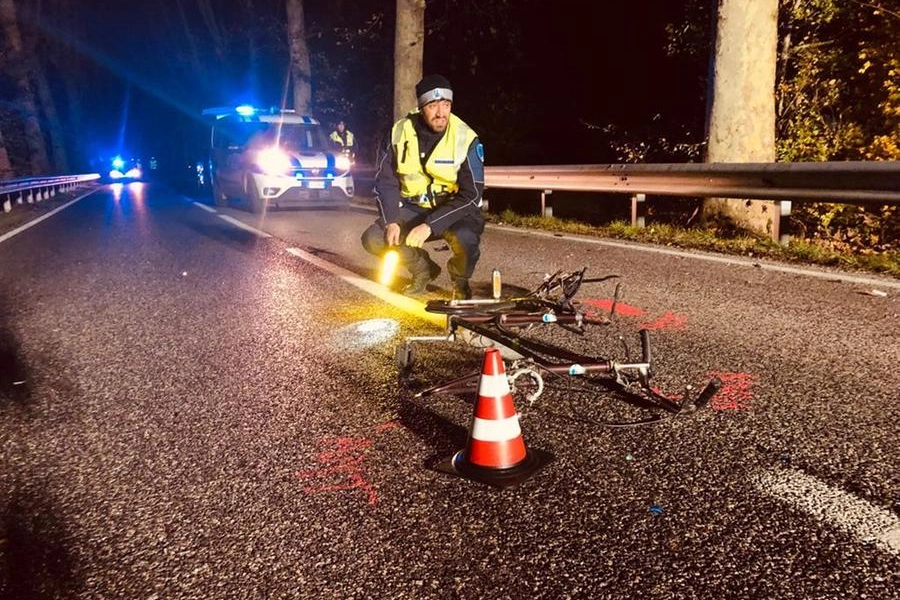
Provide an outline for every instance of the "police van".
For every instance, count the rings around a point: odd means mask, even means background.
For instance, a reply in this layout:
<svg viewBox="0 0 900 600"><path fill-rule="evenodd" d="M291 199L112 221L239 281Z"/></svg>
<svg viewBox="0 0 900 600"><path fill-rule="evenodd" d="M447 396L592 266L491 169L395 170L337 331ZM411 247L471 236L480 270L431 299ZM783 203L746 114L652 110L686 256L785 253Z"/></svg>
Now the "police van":
<svg viewBox="0 0 900 600"><path fill-rule="evenodd" d="M213 117L209 163L209 183L216 206L225 206L232 200L246 203L254 213L260 213L271 207L278 208L308 206L347 207L354 194L354 185L349 158L337 151L319 121L286 109L261 109L249 106L230 108L211 108L203 110L203 115Z"/></svg>

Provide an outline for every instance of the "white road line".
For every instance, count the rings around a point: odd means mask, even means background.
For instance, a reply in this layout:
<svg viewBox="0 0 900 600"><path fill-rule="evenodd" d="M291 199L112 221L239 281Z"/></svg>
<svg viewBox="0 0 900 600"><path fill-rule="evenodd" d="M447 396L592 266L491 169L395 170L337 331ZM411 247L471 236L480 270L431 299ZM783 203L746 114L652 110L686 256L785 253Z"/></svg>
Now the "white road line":
<svg viewBox="0 0 900 600"><path fill-rule="evenodd" d="M218 215L220 218L240 228L253 233L262 238L269 238L273 236L261 230L255 228L227 215L219 214Z"/></svg>
<svg viewBox="0 0 900 600"><path fill-rule="evenodd" d="M217 210L213 207L199 202L193 201L192 204L208 212L213 213L217 213Z"/></svg>
<svg viewBox="0 0 900 600"><path fill-rule="evenodd" d="M813 517L850 533L863 542L873 543L880 548L894 555L900 554L900 519L890 511L871 504L849 493L833 488L818 480L797 470L787 469L776 471L759 471L752 478L753 482L760 491L807 513Z"/></svg>
<svg viewBox="0 0 900 600"><path fill-rule="evenodd" d="M328 272L340 278L346 282L408 313L445 328L448 321L445 316L427 312L423 303L389 290L383 286L371 280L361 277L354 273L298 248L288 248L287 252Z"/></svg>
<svg viewBox="0 0 900 600"><path fill-rule="evenodd" d="M46 219L96 191L96 189L88 192L66 203L33 220L26 223L21 226L6 233L0 236L0 243L22 232Z"/></svg>
<svg viewBox="0 0 900 600"><path fill-rule="evenodd" d="M701 251L691 252L673 249L668 247L647 245L636 242L621 242L605 239L514 227L489 223L486 228L513 233L517 233L541 237L547 237L610 247L647 252L745 267L812 277L821 279L839 281L867 286L900 289L900 280L895 280L887 276L883 278L868 277L849 273L820 271L759 260L709 253ZM372 209L372 207L361 202L353 205L362 208Z"/></svg>
<svg viewBox="0 0 900 600"><path fill-rule="evenodd" d="M542 237L549 237L598 245L649 252L692 259L736 265L765 270L808 276L822 279L839 281L877 287L884 287L900 289L900 280L883 279L859 276L841 272L825 272L777 264L769 262L697 252L688 252L662 247L643 245L636 243L627 243L549 232L498 225L489 225L489 228L510 232L521 233Z"/></svg>

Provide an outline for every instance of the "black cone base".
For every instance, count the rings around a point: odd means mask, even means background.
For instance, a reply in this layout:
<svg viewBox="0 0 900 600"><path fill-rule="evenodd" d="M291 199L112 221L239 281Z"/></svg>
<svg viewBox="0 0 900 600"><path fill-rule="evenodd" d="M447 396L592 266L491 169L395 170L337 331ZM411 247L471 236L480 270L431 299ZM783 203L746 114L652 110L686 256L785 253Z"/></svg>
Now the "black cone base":
<svg viewBox="0 0 900 600"><path fill-rule="evenodd" d="M451 457L440 462L435 468L441 472L454 475L500 488L514 487L527 480L540 469L553 460L554 456L550 453L539 449L527 449L525 458L515 466L507 468L488 468L470 463L467 458L465 450L460 450Z"/></svg>

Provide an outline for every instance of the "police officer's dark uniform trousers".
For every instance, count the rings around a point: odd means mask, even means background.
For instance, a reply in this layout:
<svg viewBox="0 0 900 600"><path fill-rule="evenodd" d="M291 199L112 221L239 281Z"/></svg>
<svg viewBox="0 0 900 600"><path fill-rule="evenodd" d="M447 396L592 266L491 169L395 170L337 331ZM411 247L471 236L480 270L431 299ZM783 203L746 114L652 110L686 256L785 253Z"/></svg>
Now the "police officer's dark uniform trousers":
<svg viewBox="0 0 900 600"><path fill-rule="evenodd" d="M447 263L448 273L456 291L469 296L468 281L472 276L480 256L480 240L485 228L485 220L480 211L469 215L452 224L445 231L437 231L432 225L432 233L428 241L444 238L453 254ZM394 248L399 252L401 259L412 275L413 283L409 286L412 291L424 291L424 284L421 290L417 290L416 279L424 279L426 284L439 275L440 267L431 259L427 250L411 247L402 244ZM410 229L425 221L431 210L405 200L400 208L401 228L401 236L405 236ZM381 256L388 247L384 239L384 221L380 219L363 233L362 242L365 249L373 254ZM437 198L435 203L440 204L441 198Z"/></svg>

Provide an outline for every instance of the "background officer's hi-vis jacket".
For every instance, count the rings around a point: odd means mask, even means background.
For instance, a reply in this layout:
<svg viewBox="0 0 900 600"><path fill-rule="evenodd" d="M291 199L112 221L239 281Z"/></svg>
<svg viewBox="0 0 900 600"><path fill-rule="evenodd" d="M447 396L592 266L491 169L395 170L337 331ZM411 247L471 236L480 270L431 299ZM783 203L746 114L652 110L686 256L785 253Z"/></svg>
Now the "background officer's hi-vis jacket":
<svg viewBox="0 0 900 600"><path fill-rule="evenodd" d="M331 133L330 138L332 141L341 146L342 149L348 149L352 150L354 146L354 136L349 130L345 129L343 135L336 130Z"/></svg>
<svg viewBox="0 0 900 600"><path fill-rule="evenodd" d="M434 198L441 194L452 194L458 191L457 172L467 156L469 146L478 136L468 125L455 115L451 114L446 131L437 144L423 167L420 157L418 142L413 123L417 110L409 113L408 118L399 121L394 125L392 133L392 143L397 159L397 174L400 184L401 195L405 198L418 198L418 203L426 207L433 206Z"/></svg>

